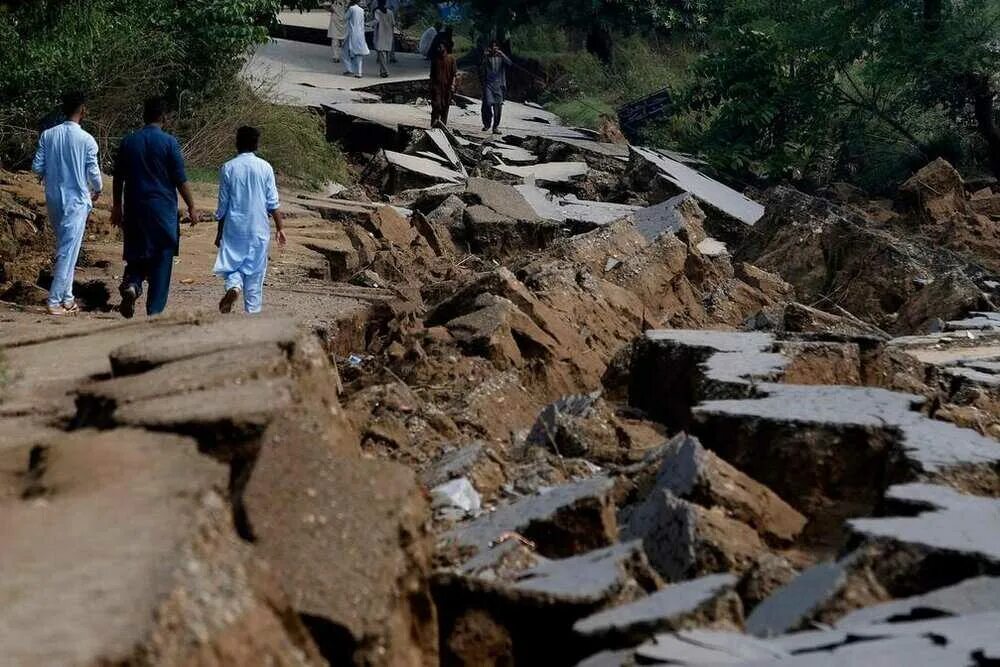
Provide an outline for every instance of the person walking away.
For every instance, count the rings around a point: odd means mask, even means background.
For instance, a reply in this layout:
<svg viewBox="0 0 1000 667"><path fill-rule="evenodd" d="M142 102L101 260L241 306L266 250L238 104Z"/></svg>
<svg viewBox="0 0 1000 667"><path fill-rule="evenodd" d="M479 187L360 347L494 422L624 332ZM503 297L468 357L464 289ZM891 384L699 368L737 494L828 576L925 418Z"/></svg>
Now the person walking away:
<svg viewBox="0 0 1000 667"><path fill-rule="evenodd" d="M387 78L389 74L387 66L393 49L395 34L395 14L386 6L386 0L380 0L374 14L375 25L374 43L377 54L378 64L380 68L380 78Z"/></svg>
<svg viewBox="0 0 1000 667"><path fill-rule="evenodd" d="M33 162L33 170L44 184L48 217L56 238L53 276L47 303L48 314L56 316L73 314L79 311L73 293L74 274L89 213L102 193L102 180L98 160L98 146L94 138L80 127L80 123L86 111L86 99L83 94L74 92L63 95L62 110L66 120L42 133Z"/></svg>
<svg viewBox="0 0 1000 667"><path fill-rule="evenodd" d="M438 34L443 28L443 24L438 21L435 25L428 28L421 35L418 45L418 52L426 59L431 59L432 55L431 49Z"/></svg>
<svg viewBox="0 0 1000 667"><path fill-rule="evenodd" d="M388 9L392 12L394 19L394 31L398 23L399 23L401 14L401 0L388 0L387 5ZM395 34L394 36L393 44L389 56L389 61L391 65L397 63L397 58L395 50Z"/></svg>
<svg viewBox="0 0 1000 667"><path fill-rule="evenodd" d="M346 37L343 45L342 56L347 68L344 73L345 76L354 76L361 79L363 75L363 57L370 54L365 35L365 16L364 11L357 0L351 0L346 13Z"/></svg>
<svg viewBox="0 0 1000 667"><path fill-rule="evenodd" d="M191 224L195 224L199 216L187 181L183 159L178 141L161 128L166 113L163 98L156 97L145 101L143 117L146 126L122 139L114 169L112 222L122 229L124 241L123 255L126 265L120 291L122 299L120 311L125 318L133 318L136 300L142 295L143 283L147 283L146 312L150 316L161 313L167 305L174 257L179 254L180 222L178 212L178 191L185 202Z"/></svg>
<svg viewBox="0 0 1000 667"><path fill-rule="evenodd" d="M242 127L237 131L236 144L238 155L223 166L220 173L218 204L216 218L220 226L219 250L213 272L225 280L225 293L219 304L220 313L229 313L242 294L246 313L258 313L262 310L263 285L267 267L270 238L269 216L274 218L278 243L283 247L286 243L283 218L279 208L279 199L274 172L270 164L255 155L259 145L260 131L252 127Z"/></svg>
<svg viewBox="0 0 1000 667"><path fill-rule="evenodd" d="M346 14L348 7L348 0L333 0L330 7L331 13L328 31L328 36L331 40L331 44L333 52L333 62L337 63L341 62L341 54L347 34L346 18Z"/></svg>
<svg viewBox="0 0 1000 667"><path fill-rule="evenodd" d="M443 126L447 125L450 106L455 87L455 82L457 70L455 60L443 40L437 40L436 50L433 55L430 74L431 127Z"/></svg>
<svg viewBox="0 0 1000 667"><path fill-rule="evenodd" d="M502 116L502 109L506 94L507 86L506 71L512 64L510 58L500 49L498 40L494 39L484 54L480 69L480 77L483 89L482 98L482 109L483 131L487 132L492 128L492 134L500 134L499 128Z"/></svg>

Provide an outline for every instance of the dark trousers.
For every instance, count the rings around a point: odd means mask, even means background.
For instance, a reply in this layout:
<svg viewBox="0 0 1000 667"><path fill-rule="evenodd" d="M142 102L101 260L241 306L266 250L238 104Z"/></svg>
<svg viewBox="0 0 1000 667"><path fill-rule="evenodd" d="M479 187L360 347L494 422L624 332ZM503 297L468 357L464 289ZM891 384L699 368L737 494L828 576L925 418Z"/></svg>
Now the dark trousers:
<svg viewBox="0 0 1000 667"><path fill-rule="evenodd" d="M489 104L485 101L482 102L482 119L484 128L489 128L498 129L500 125L502 116L503 103L493 104Z"/></svg>
<svg viewBox="0 0 1000 667"><path fill-rule="evenodd" d="M123 280L123 286L134 286L138 295L142 294L143 283L148 281L148 291L146 301L146 311L149 316L157 315L165 309L169 293L173 265L175 253L171 247L147 258L130 261L126 264Z"/></svg>
<svg viewBox="0 0 1000 667"><path fill-rule="evenodd" d="M450 105L432 105L431 120L431 126L435 127L439 121L443 125L447 125L450 108Z"/></svg>

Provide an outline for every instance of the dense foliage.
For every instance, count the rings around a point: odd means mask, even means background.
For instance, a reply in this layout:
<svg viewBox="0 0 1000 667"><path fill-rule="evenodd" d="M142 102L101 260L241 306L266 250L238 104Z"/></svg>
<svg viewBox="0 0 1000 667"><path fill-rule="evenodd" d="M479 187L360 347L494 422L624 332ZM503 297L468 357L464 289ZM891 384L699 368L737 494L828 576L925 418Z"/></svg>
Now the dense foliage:
<svg viewBox="0 0 1000 667"><path fill-rule="evenodd" d="M965 164L983 164L1000 174L1000 144L994 100L994 78L1000 67L1000 2L993 0L860 0L837 2L824 0L734 0L714 28L708 50L696 68L694 82L680 93L684 104L660 132L660 137L710 157L715 163L767 178L807 179L818 183L841 177L874 188L892 184L916 165L939 155Z"/></svg>
<svg viewBox="0 0 1000 667"><path fill-rule="evenodd" d="M0 49L0 162L20 165L33 149L40 122L55 109L64 90L83 90L91 95L88 128L98 137L106 157L121 135L138 124L142 99L152 94L166 94L179 113L174 118L182 128L205 140L204 126L196 126L196 120L212 118L218 128L234 126L249 107L257 121L268 121L262 103L247 105L254 91L233 89L245 50L267 38L267 30L283 3L279 0L28 0L0 4L0 42L9 48ZM284 113L273 125L300 142L305 131L314 132L317 124L305 116ZM219 111L227 99L232 103L230 123L219 122ZM194 145L193 152L207 153Z"/></svg>

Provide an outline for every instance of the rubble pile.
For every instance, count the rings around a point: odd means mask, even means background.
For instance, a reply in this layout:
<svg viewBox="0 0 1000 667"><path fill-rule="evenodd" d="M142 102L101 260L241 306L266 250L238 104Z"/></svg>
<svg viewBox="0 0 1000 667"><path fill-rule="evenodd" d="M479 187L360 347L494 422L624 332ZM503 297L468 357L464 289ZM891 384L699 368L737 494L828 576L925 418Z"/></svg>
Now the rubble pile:
<svg viewBox="0 0 1000 667"><path fill-rule="evenodd" d="M354 139L379 145L363 166L362 187L286 195L290 245L274 262L274 311L258 318L207 316L198 284L181 293L191 308L160 319L128 321L92 314L54 324L31 311L46 226L39 190L19 175L5 176L0 191L3 309L0 313L0 510L7 540L0 552L0 647L13 664L424 665L988 664L999 659L1000 603L1000 314L995 312L994 191L971 192L947 164L934 162L904 185L896 202L875 202L843 187L824 198L778 186L753 199L704 174L692 157L623 144L601 143L538 112L497 138L463 128L422 130L407 122L415 105L344 102L330 109L331 130L378 122L383 131ZM191 231L192 253L211 245ZM84 249L101 256L100 237Z"/></svg>

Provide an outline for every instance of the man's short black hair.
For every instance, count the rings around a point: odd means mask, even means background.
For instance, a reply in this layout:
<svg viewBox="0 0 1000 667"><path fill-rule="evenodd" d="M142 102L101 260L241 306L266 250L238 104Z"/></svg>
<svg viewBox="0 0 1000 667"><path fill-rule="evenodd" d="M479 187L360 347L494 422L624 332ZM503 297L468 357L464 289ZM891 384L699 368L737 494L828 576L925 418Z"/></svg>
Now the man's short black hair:
<svg viewBox="0 0 1000 667"><path fill-rule="evenodd" d="M165 115L165 103L163 97L155 96L147 99L144 104L143 119L146 124L161 122Z"/></svg>
<svg viewBox="0 0 1000 667"><path fill-rule="evenodd" d="M64 94L62 98L62 112L67 118L72 116L80 111L87 101L86 95L82 92L78 91L72 91Z"/></svg>
<svg viewBox="0 0 1000 667"><path fill-rule="evenodd" d="M239 153L254 152L258 150L260 137L260 132L256 127L244 126L237 129L236 140L236 145Z"/></svg>

